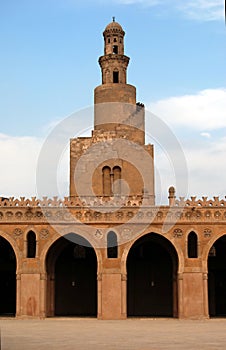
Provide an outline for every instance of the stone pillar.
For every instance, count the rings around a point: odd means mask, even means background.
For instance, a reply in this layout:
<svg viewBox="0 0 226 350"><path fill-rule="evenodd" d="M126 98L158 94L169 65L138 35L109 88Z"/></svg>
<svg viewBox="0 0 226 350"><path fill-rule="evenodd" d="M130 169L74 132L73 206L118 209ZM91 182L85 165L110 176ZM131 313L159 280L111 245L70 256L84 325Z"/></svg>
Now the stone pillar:
<svg viewBox="0 0 226 350"><path fill-rule="evenodd" d="M203 285L204 301L203 299L204 305L204 316L205 318L209 318L209 313L208 296L208 275L207 273L203 273Z"/></svg>
<svg viewBox="0 0 226 350"><path fill-rule="evenodd" d="M21 313L21 274L17 274L16 277L16 317L20 317Z"/></svg>
<svg viewBox="0 0 226 350"><path fill-rule="evenodd" d="M41 318L45 318L47 313L46 306L46 291L47 281L47 277L45 273L44 273L40 275L40 316Z"/></svg>
<svg viewBox="0 0 226 350"><path fill-rule="evenodd" d="M106 272L102 274L102 293L101 308L102 312L101 315L101 319L110 320L114 320L121 319L125 318L122 313L122 304L124 309L125 307L122 302L122 284L121 273L115 272Z"/></svg>
<svg viewBox="0 0 226 350"><path fill-rule="evenodd" d="M122 303L121 314L121 318L126 319L127 317L127 276L126 274L122 274L121 277L121 299Z"/></svg>
<svg viewBox="0 0 226 350"><path fill-rule="evenodd" d="M97 275L97 294L98 292L97 301L97 309L98 307L97 314L97 318L100 319L102 318L102 275L101 273Z"/></svg>
<svg viewBox="0 0 226 350"><path fill-rule="evenodd" d="M182 317L189 319L199 319L206 318L206 298L204 290L203 273L198 271L191 271L183 273L183 312Z"/></svg>
<svg viewBox="0 0 226 350"><path fill-rule="evenodd" d="M178 309L179 305L178 304L178 278L179 277L175 276L173 278L173 317L178 317L178 311L179 313Z"/></svg>
<svg viewBox="0 0 226 350"><path fill-rule="evenodd" d="M178 318L183 318L184 313L183 310L183 275L184 274L180 273L178 275Z"/></svg>
<svg viewBox="0 0 226 350"><path fill-rule="evenodd" d="M47 307L46 315L49 316L54 316L55 312L55 277L54 273L52 273L48 275L47 280L47 300L46 305L47 303L46 309Z"/></svg>
<svg viewBox="0 0 226 350"><path fill-rule="evenodd" d="M17 316L24 317L30 317L35 318L40 317L40 274L38 273L22 273L21 275L20 286L20 301L21 305L20 310L21 310L19 315Z"/></svg>

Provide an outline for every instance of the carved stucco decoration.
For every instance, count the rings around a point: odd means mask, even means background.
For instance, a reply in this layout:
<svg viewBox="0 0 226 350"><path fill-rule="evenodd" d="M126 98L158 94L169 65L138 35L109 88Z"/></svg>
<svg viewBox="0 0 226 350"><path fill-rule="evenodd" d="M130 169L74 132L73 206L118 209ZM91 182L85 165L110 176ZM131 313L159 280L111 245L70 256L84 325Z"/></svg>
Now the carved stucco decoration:
<svg viewBox="0 0 226 350"><path fill-rule="evenodd" d="M208 228L207 228L205 229L204 230L204 237L208 238L209 237L211 236L212 232L212 230Z"/></svg>
<svg viewBox="0 0 226 350"><path fill-rule="evenodd" d="M177 228L175 229L174 230L173 236L177 238L181 238L183 236L183 232L182 229Z"/></svg>
<svg viewBox="0 0 226 350"><path fill-rule="evenodd" d="M104 234L100 231L102 230L97 229L95 233L95 237L98 239L102 239L103 235Z"/></svg>
<svg viewBox="0 0 226 350"><path fill-rule="evenodd" d="M48 238L49 234L49 231L46 229L42 229L40 233L40 237L41 239L45 239Z"/></svg>
<svg viewBox="0 0 226 350"><path fill-rule="evenodd" d="M23 213L21 211L17 211L15 215L17 219L19 219L23 217Z"/></svg>
<svg viewBox="0 0 226 350"><path fill-rule="evenodd" d="M23 231L19 228L15 228L13 232L15 238L19 238L23 233Z"/></svg>

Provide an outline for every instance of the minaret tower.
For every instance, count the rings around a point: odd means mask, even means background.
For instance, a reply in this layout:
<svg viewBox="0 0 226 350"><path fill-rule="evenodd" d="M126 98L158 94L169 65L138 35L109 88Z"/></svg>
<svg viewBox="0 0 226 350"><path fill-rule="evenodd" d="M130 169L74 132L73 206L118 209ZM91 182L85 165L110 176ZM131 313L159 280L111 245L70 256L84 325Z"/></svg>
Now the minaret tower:
<svg viewBox="0 0 226 350"><path fill-rule="evenodd" d="M113 22L108 24L103 33L104 39L104 55L99 58L99 63L101 68L102 76L102 85L98 86L95 90L95 96L94 100L95 104L100 103L116 102L120 102L134 104L136 103L136 87L127 84L127 69L129 62L129 58L124 53L124 39L125 33L120 24L116 22L113 16Z"/></svg>
<svg viewBox="0 0 226 350"><path fill-rule="evenodd" d="M94 128L91 138L87 137L76 138L71 140L70 153L70 196L74 196L79 195L103 197L106 201L111 200L111 196L123 196L128 195L148 198L150 204L154 204L154 172L153 145L145 145L145 130L144 119L145 109L143 104L136 102L136 87L127 83L127 69L130 59L124 53L124 40L125 32L119 23L117 23L113 17L113 21L107 25L103 33L104 39L104 55L99 58L99 62L101 70L102 80L101 85L97 86L94 91Z"/></svg>
<svg viewBox="0 0 226 350"><path fill-rule="evenodd" d="M94 102L95 106L94 121L94 130L115 130L120 124L121 130L124 129L128 130L129 125L131 130L136 128L136 133L133 132L133 141L144 144L144 109L142 104L136 102L136 87L127 83L127 68L130 60L128 56L124 55L124 40L125 32L119 23L116 23L113 16L113 21L107 25L103 33L104 39L104 55L99 58L99 63L101 68L102 80L102 84L94 89ZM126 132L127 138L130 138L130 133Z"/></svg>

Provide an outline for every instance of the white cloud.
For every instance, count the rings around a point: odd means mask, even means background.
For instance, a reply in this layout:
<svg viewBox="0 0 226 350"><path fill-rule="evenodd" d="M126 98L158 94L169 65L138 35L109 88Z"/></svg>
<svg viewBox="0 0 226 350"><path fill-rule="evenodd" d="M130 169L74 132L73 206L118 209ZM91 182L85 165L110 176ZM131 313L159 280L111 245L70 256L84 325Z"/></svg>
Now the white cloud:
<svg viewBox="0 0 226 350"><path fill-rule="evenodd" d="M209 89L203 90L193 95L188 95L172 97L152 103L147 107L150 111L160 117L170 125L174 127L182 126L198 130L204 132L226 127L226 88L218 89Z"/></svg>
<svg viewBox="0 0 226 350"><path fill-rule="evenodd" d="M220 195L223 199L226 194L226 185L225 181L226 167L225 159L226 155L226 89L210 89L201 91L196 94L177 97L172 97L150 104L150 110L169 125L172 131L181 144L187 162L189 186L188 193L177 193L181 196L186 196L197 195L197 197L207 196L211 197ZM161 178L161 188L159 187L165 200L167 199L167 191L168 187L175 184L175 178L174 169L170 169L169 161L157 148L155 158L155 163Z"/></svg>
<svg viewBox="0 0 226 350"><path fill-rule="evenodd" d="M45 139L25 136L23 137L18 137L2 134L0 134L0 163L1 167L0 176L0 197L28 197L35 196L39 197L36 186L36 174L39 155ZM57 193L45 193L49 196L59 195L62 197L68 195L69 187L68 188L69 174L69 160L68 149L62 151L62 156L59 162L57 172L57 181L59 192ZM51 174L49 174L47 169L46 175L45 173L46 184L51 184Z"/></svg>
<svg viewBox="0 0 226 350"><path fill-rule="evenodd" d="M225 159L226 151L226 137L224 138L219 138L213 142L206 138L201 144L196 138L191 139L190 142L185 142L183 146L183 150L187 163L187 168L186 170L188 178L188 184L187 193L183 192L178 188L177 183L178 179L175 176L175 169L173 169L166 155L155 148L155 154L156 182L156 190L157 200L162 197L161 203L167 203L168 189L172 185L176 187L176 195L188 197L193 196L197 196L197 198L201 198L203 196L207 196L212 199L214 195L224 199L226 195L226 185L225 181L226 165Z"/></svg>
<svg viewBox="0 0 226 350"><path fill-rule="evenodd" d="M173 9L182 13L188 18L195 20L201 21L205 21L222 20L224 17L224 5L222 0L188 0L184 1L180 0L111 0L114 2L125 5L138 4L146 6L154 6L159 5L166 8Z"/></svg>
<svg viewBox="0 0 226 350"><path fill-rule="evenodd" d="M211 137L211 134L206 132L203 132L199 134L204 137L209 138Z"/></svg>
<svg viewBox="0 0 226 350"><path fill-rule="evenodd" d="M224 15L224 5L222 0L190 0L188 1L178 2L178 8L181 10L189 17L196 20L200 20L209 21L223 19Z"/></svg>
<svg viewBox="0 0 226 350"><path fill-rule="evenodd" d="M1 148L0 157L1 170L0 173L0 196L14 196L14 197L35 195L35 185L36 165L39 152L42 144L42 140L32 137L13 137L8 135L0 134L0 150Z"/></svg>
<svg viewBox="0 0 226 350"><path fill-rule="evenodd" d="M194 145L192 149L187 146L183 148L187 159L189 171L189 184L190 182L189 190L191 196L196 194L200 197L202 195L208 195L209 197L218 196L223 198L226 194L226 185L225 181L226 165L225 159L226 153L226 137L216 139L215 141L209 141L205 142L201 145Z"/></svg>

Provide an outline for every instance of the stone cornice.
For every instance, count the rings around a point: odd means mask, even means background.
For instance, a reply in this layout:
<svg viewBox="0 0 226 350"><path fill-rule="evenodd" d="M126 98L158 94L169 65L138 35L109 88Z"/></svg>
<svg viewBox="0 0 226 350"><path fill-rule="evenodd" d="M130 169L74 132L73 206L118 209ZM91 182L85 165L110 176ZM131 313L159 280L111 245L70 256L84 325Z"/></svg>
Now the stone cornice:
<svg viewBox="0 0 226 350"><path fill-rule="evenodd" d="M63 223L72 223L105 224L110 223L114 225L125 223L137 224L150 223L156 224L191 223L200 224L204 223L213 224L226 224L226 201L215 197L211 201L205 197L201 200L196 200L196 196L186 200L181 198L175 201L175 206L150 206L150 197L134 196L130 197L119 197L117 201L115 198L99 197L85 197L82 199L78 197L66 197L62 199L55 197L51 199L46 197L38 200L35 196L28 200L23 197L19 199L12 198L0 200L0 224L7 223Z"/></svg>

